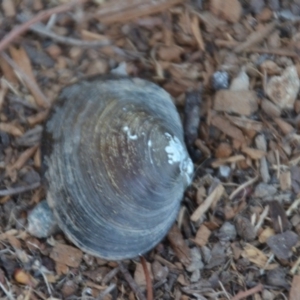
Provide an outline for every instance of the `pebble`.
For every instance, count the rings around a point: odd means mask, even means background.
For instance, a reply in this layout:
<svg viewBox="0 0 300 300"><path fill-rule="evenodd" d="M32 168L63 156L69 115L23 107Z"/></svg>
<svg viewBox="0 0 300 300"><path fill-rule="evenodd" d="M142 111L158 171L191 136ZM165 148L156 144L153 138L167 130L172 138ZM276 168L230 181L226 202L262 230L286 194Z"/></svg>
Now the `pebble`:
<svg viewBox="0 0 300 300"><path fill-rule="evenodd" d="M237 234L235 226L229 222L225 222L221 227L218 232L217 235L220 241L222 242L226 242L231 240L234 241L236 237Z"/></svg>
<svg viewBox="0 0 300 300"><path fill-rule="evenodd" d="M229 83L229 76L227 72L225 71L218 71L214 73L212 77L212 83L214 90L228 89Z"/></svg>
<svg viewBox="0 0 300 300"><path fill-rule="evenodd" d="M280 5L279 0L268 0L268 4L271 9L271 10L276 11L278 11L280 9Z"/></svg>
<svg viewBox="0 0 300 300"><path fill-rule="evenodd" d="M276 187L275 187L272 185L264 183L259 183L256 187L254 193L254 197L260 198L271 197L276 194L277 191Z"/></svg>
<svg viewBox="0 0 300 300"><path fill-rule="evenodd" d="M260 13L264 7L265 5L264 1L262 0L251 0L250 3L251 10L256 14Z"/></svg>
<svg viewBox="0 0 300 300"><path fill-rule="evenodd" d="M277 234L268 238L267 243L268 245L271 249L274 254L280 259L287 259L291 257L293 253L292 252L292 247L294 247L297 243L299 239L297 234L292 231L286 231L280 234Z"/></svg>
<svg viewBox="0 0 300 300"><path fill-rule="evenodd" d="M231 172L231 168L229 166L223 165L219 167L219 177L226 179L229 178Z"/></svg>
<svg viewBox="0 0 300 300"><path fill-rule="evenodd" d="M267 84L266 88L266 92L268 96L279 108L284 109L293 109L294 105L299 89L300 83L296 67L294 66L289 66L283 72L282 76L273 76Z"/></svg>
<svg viewBox="0 0 300 300"><path fill-rule="evenodd" d="M249 90L250 82L249 76L248 76L244 70L242 70L232 81L230 86L230 90L234 91L245 90Z"/></svg>
<svg viewBox="0 0 300 300"><path fill-rule="evenodd" d="M46 200L44 200L35 206L35 207L31 212L28 217L28 225L27 229L30 234L35 237L40 238L44 238L49 236L55 232L58 228L57 224L51 209L50 208Z"/></svg>

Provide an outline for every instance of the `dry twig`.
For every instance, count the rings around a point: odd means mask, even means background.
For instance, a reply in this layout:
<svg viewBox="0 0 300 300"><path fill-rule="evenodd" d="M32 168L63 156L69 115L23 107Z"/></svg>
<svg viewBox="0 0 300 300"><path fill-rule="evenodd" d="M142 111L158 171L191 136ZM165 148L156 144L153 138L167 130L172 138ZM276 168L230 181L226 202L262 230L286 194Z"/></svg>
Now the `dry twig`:
<svg viewBox="0 0 300 300"><path fill-rule="evenodd" d="M39 13L34 17L25 23L21 25L16 27L4 37L0 43L0 52L2 51L9 46L12 41L25 32L34 24L43 20L53 15L54 14L65 12L69 10L74 6L80 4L82 4L88 0L74 0L68 3L46 10L42 11Z"/></svg>
<svg viewBox="0 0 300 300"><path fill-rule="evenodd" d="M11 188L4 190L0 190L0 196L10 196L18 194L25 192L30 191L39 187L42 184L39 182L35 182L35 183L23 187L19 187Z"/></svg>
<svg viewBox="0 0 300 300"><path fill-rule="evenodd" d="M120 270L122 273L124 277L133 291L140 300L146 300L145 296L144 295L141 291L139 287L134 280L127 270L122 262L119 262L119 266Z"/></svg>
<svg viewBox="0 0 300 300"><path fill-rule="evenodd" d="M234 300L240 300L248 297L249 296L250 296L263 290L263 286L262 284L258 284L258 285L246 291L241 291L231 299Z"/></svg>
<svg viewBox="0 0 300 300"><path fill-rule="evenodd" d="M47 29L47 27L42 25L43 24L34 24L29 28L28 29L44 37L46 37L50 38L55 41L66 45L82 47L102 47L111 45L111 43L109 40L101 41L85 41L68 37L58 35L55 33ZM26 22L31 19L23 14L21 14L17 16L17 20L21 22Z"/></svg>
<svg viewBox="0 0 300 300"><path fill-rule="evenodd" d="M142 256L140 256L140 258L145 275L147 290L147 300L153 300L153 288L152 283L147 266L147 264L145 258Z"/></svg>

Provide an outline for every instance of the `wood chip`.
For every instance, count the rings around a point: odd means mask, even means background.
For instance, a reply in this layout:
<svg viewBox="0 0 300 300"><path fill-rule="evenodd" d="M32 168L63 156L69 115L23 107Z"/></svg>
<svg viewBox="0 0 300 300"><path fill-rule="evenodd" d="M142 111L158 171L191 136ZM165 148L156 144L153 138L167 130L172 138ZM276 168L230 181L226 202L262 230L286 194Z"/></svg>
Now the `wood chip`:
<svg viewBox="0 0 300 300"><path fill-rule="evenodd" d="M261 268L263 268L266 266L268 259L266 255L260 250L254 246L248 243L244 246L244 249L242 253L242 256L246 258L250 261L256 265Z"/></svg>
<svg viewBox="0 0 300 300"><path fill-rule="evenodd" d="M300 300L299 285L300 287L300 275L294 275L293 278L292 283L289 294L289 300Z"/></svg>
<svg viewBox="0 0 300 300"><path fill-rule="evenodd" d="M138 286L143 287L141 288L146 288L146 280L145 273L143 269L143 267L141 263L137 263L136 266L136 268L134 274L134 279ZM151 268L151 264L147 262L148 263L146 263L149 274L151 279L153 280L153 276Z"/></svg>
<svg viewBox="0 0 300 300"><path fill-rule="evenodd" d="M281 76L275 76L271 78L267 84L266 88L266 92L270 99L281 109L292 109L298 93L300 85L300 83L296 67L294 66L288 66L285 70Z"/></svg>
<svg viewBox="0 0 300 300"><path fill-rule="evenodd" d="M3 131L7 133L17 137L22 136L24 132L23 131L20 127L15 125L11 123L6 123L0 122L0 131Z"/></svg>
<svg viewBox="0 0 300 300"><path fill-rule="evenodd" d="M245 143L246 140L245 139L243 132L235 126L230 123L225 117L218 115L214 115L211 120L211 124L216 127L221 131L230 137L231 137L241 142L241 143Z"/></svg>
<svg viewBox="0 0 300 300"><path fill-rule="evenodd" d="M241 155L234 155L236 156L227 157L229 158L219 159L217 160L212 163L212 167L215 168L217 168L228 163L236 163L242 161L246 159L245 156Z"/></svg>
<svg viewBox="0 0 300 300"><path fill-rule="evenodd" d="M222 184L218 184L217 186L198 208L197 208L191 216L191 220L194 222L196 222L200 220L204 213L206 213L213 203L215 203L220 200L221 197L225 189L224 188Z"/></svg>
<svg viewBox="0 0 300 300"><path fill-rule="evenodd" d="M219 0L210 0L210 9L213 14L227 21L234 23L238 22L241 16L242 12L242 7L239 1L237 0L225 0L227 1Z"/></svg>
<svg viewBox="0 0 300 300"><path fill-rule="evenodd" d="M8 167L9 171L18 170L20 170L25 164L28 160L28 159L32 157L38 148L40 146L36 145L26 150L20 155L16 161L12 166Z"/></svg>
<svg viewBox="0 0 300 300"><path fill-rule="evenodd" d="M14 47L10 47L10 52L12 57L14 61L18 66L26 75L30 81L34 83L37 87L37 83L32 69L31 63L28 56L27 55L26 51L22 47L18 49ZM27 87L30 91L34 97L37 105L41 107L45 107L49 106L45 103L45 99L41 97L40 93L35 89L31 87L33 86L31 85L27 85Z"/></svg>
<svg viewBox="0 0 300 300"><path fill-rule="evenodd" d="M14 85L17 85L18 83L18 79L13 70L11 66L1 57L0 58L0 66L4 76L6 80L10 83Z"/></svg>
<svg viewBox="0 0 300 300"><path fill-rule="evenodd" d="M259 235L259 242L263 244L264 243L266 243L267 239L275 234L275 233L274 229L270 227L266 227Z"/></svg>
<svg viewBox="0 0 300 300"><path fill-rule="evenodd" d="M122 22L131 21L134 19L149 15L155 14L166 10L173 6L184 2L184 0L159 0L155 1L147 0L114 0L103 3L99 11L98 11L92 16L100 19L102 24L111 24L117 22Z"/></svg>
<svg viewBox="0 0 300 300"><path fill-rule="evenodd" d="M261 102L261 107L264 112L269 116L274 118L279 117L280 117L281 113L281 111L275 104L270 101L266 99L263 99Z"/></svg>
<svg viewBox="0 0 300 300"><path fill-rule="evenodd" d="M292 126L288 123L283 120L284 119L279 118L275 118L274 120L276 124L277 124L280 129L282 133L286 135L292 133L294 130L293 126Z"/></svg>
<svg viewBox="0 0 300 300"><path fill-rule="evenodd" d="M211 232L206 226L202 224L197 231L196 236L194 241L197 245L201 247L206 245L211 234Z"/></svg>
<svg viewBox="0 0 300 300"><path fill-rule="evenodd" d="M214 100L214 104L213 108L217 111L225 112L230 113L236 113L236 114L248 116L257 111L258 107L258 103L257 98L255 91L247 91L241 90L237 91L227 90L219 90L216 94Z"/></svg>
<svg viewBox="0 0 300 300"><path fill-rule="evenodd" d="M263 123L261 122L252 120L245 117L239 117L231 116L227 115L226 118L233 124L241 128L248 130L253 130L259 132L261 132L263 128Z"/></svg>
<svg viewBox="0 0 300 300"><path fill-rule="evenodd" d="M216 149L215 152L215 157L218 158L228 158L232 153L232 148L230 144L226 143L220 143Z"/></svg>
<svg viewBox="0 0 300 300"><path fill-rule="evenodd" d="M197 42L198 46L201 51L205 51L205 47L204 43L200 29L199 25L199 21L198 16L194 15L195 16L192 16L191 24L191 28L194 36Z"/></svg>
<svg viewBox="0 0 300 300"><path fill-rule="evenodd" d="M68 245L57 243L56 243L52 250L50 254L50 257L55 261L62 264L72 267L76 268L80 265L83 255L82 251L78 249Z"/></svg>
<svg viewBox="0 0 300 300"><path fill-rule="evenodd" d="M6 17L14 17L16 13L15 5L13 0L2 0L2 8Z"/></svg>
<svg viewBox="0 0 300 300"><path fill-rule="evenodd" d="M279 179L280 183L280 187L282 191L291 190L291 173L290 171L286 171L281 173Z"/></svg>
<svg viewBox="0 0 300 300"><path fill-rule="evenodd" d="M167 236L170 243L176 255L180 261L180 262L186 266L190 264L191 260L191 255L189 247L186 244L178 227L175 223L169 232Z"/></svg>
<svg viewBox="0 0 300 300"><path fill-rule="evenodd" d="M266 38L268 37L271 32L275 29L276 23L277 22L273 22L268 24L263 28L259 28L261 29L252 33L248 36L246 41L237 46L234 50L237 53L239 53L250 47L260 43L261 42Z"/></svg>

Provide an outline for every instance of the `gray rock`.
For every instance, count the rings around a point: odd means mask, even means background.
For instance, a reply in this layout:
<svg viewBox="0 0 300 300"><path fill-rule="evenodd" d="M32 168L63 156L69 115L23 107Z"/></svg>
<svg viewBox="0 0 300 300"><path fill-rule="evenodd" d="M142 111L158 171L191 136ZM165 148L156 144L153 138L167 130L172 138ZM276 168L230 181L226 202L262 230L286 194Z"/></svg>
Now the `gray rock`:
<svg viewBox="0 0 300 300"><path fill-rule="evenodd" d="M224 89L228 89L229 83L229 76L227 72L225 71L218 71L214 73L212 77L212 84L214 89L217 90Z"/></svg>
<svg viewBox="0 0 300 300"><path fill-rule="evenodd" d="M256 187L254 192L254 196L259 198L263 198L272 196L276 194L277 190L277 188L272 185L271 185L264 183L259 183Z"/></svg>
<svg viewBox="0 0 300 300"><path fill-rule="evenodd" d="M36 206L31 212L28 217L28 225L27 230L31 235L36 237L39 238L45 238L49 236L59 229L52 211L48 205L47 201L43 200L38 204Z"/></svg>
<svg viewBox="0 0 300 300"><path fill-rule="evenodd" d="M237 234L236 229L234 225L228 222L225 222L219 230L217 234L218 237L220 241L225 242L235 239Z"/></svg>

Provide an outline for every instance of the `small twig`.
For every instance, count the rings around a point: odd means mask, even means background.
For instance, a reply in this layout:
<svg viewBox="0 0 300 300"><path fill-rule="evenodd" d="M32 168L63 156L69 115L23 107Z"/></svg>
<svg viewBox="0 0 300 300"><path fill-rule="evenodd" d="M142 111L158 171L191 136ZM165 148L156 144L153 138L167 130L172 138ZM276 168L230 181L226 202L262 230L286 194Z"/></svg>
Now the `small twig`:
<svg viewBox="0 0 300 300"><path fill-rule="evenodd" d="M147 266L147 264L145 258L142 256L140 256L141 263L144 271L146 281L147 291L147 300L153 300L153 288L152 283Z"/></svg>
<svg viewBox="0 0 300 300"><path fill-rule="evenodd" d="M255 176L257 177L251 179L238 187L237 189L233 191L229 197L230 200L234 199L237 194L244 189L249 186L256 182L258 180L259 176Z"/></svg>
<svg viewBox="0 0 300 300"><path fill-rule="evenodd" d="M224 293L224 294L226 297L226 298L230 300L230 296L229 295L225 289L225 288L221 281L219 281L219 284Z"/></svg>
<svg viewBox="0 0 300 300"><path fill-rule="evenodd" d="M0 286L3 291L9 300L15 300L15 299L11 292L6 289L4 285L0 282Z"/></svg>
<svg viewBox="0 0 300 300"><path fill-rule="evenodd" d="M287 216L291 216L292 212L295 210L296 210L300 203L300 198L297 198L297 200L296 198L287 210L286 213Z"/></svg>
<svg viewBox="0 0 300 300"><path fill-rule="evenodd" d="M273 49L255 48L250 48L248 49L244 49L244 52L249 53L254 53L267 54L281 56L285 56L293 58L299 58L299 55L295 52L290 50L282 49Z"/></svg>
<svg viewBox="0 0 300 300"><path fill-rule="evenodd" d="M25 23L21 25L16 27L5 36L0 43L0 52L2 51L9 46L12 41L25 32L34 24L43 20L49 17L54 14L65 12L69 10L74 6L80 4L82 4L88 0L73 0L68 3L46 10L42 11L39 13L34 17Z"/></svg>
<svg viewBox="0 0 300 300"><path fill-rule="evenodd" d="M109 40L101 41L85 41L68 37L58 35L55 33L49 30L44 26L41 24L34 24L28 29L40 35L46 37L44 36L48 37L57 42L60 43L72 46L85 47L99 47L108 46L112 44ZM29 17L28 17L23 14L17 16L17 20L21 22L24 22L28 21Z"/></svg>
<svg viewBox="0 0 300 300"><path fill-rule="evenodd" d="M99 294L99 296L95 299L99 300L103 300L106 295L107 295L116 288L116 284L113 283L109 285L104 291Z"/></svg>
<svg viewBox="0 0 300 300"><path fill-rule="evenodd" d="M144 296L139 287L134 280L127 270L122 262L119 262L120 271L121 271L124 277L133 291L139 299L140 300L146 300L145 296Z"/></svg>
<svg viewBox="0 0 300 300"><path fill-rule="evenodd" d="M27 186L21 187L10 188L5 190L0 190L0 196L10 196L18 194L25 192L30 191L39 187L41 184L40 182L36 182L32 184Z"/></svg>
<svg viewBox="0 0 300 300"><path fill-rule="evenodd" d="M264 209L262 213L261 213L258 221L256 225L254 231L255 229L256 234L262 225L264 221L268 214L269 210L269 205L267 205Z"/></svg>
<svg viewBox="0 0 300 300"><path fill-rule="evenodd" d="M35 94L39 95L39 98L43 101L42 105L46 108L50 107L50 102L48 98L44 95L36 83L32 81L14 61L4 52L0 52L1 57L19 74L27 85L32 90L34 90Z"/></svg>
<svg viewBox="0 0 300 300"><path fill-rule="evenodd" d="M101 282L102 285L106 285L119 271L120 269L121 268L117 267L113 269L105 275Z"/></svg>
<svg viewBox="0 0 300 300"><path fill-rule="evenodd" d="M263 286L262 284L258 284L258 285L246 291L241 291L230 300L238 300L243 299L254 294L263 290Z"/></svg>

